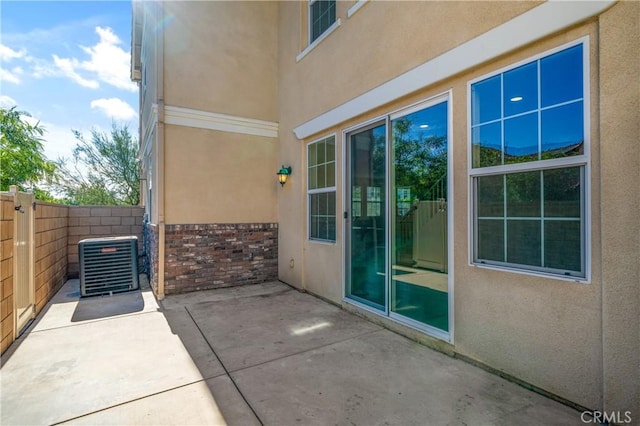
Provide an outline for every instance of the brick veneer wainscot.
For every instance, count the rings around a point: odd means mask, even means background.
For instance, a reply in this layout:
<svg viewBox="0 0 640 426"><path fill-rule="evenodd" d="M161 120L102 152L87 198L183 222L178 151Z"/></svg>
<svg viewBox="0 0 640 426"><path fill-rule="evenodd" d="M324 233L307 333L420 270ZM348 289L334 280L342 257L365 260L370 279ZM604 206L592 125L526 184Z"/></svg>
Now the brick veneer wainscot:
<svg viewBox="0 0 640 426"><path fill-rule="evenodd" d="M278 272L278 225L274 223L261 223L257 224L215 224L165 225L165 294L259 283L276 280Z"/></svg>

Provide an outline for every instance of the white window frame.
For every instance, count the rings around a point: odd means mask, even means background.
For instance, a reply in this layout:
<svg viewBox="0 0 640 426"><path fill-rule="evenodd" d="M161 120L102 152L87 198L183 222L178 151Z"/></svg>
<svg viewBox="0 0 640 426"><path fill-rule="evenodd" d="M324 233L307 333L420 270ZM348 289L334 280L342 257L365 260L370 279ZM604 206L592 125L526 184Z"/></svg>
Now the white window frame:
<svg viewBox="0 0 640 426"><path fill-rule="evenodd" d="M337 244L338 215L337 204L337 159L337 134L333 133L320 138L308 143L306 146L306 163L305 171L307 178L306 186L307 194L307 240L311 242L325 244ZM325 141L333 137L334 143L334 185L330 187L317 188L313 189L309 189L309 182L308 178L309 166L309 147L317 143ZM334 240L311 237L311 195L322 193L334 193L336 208L335 216L336 224L336 235ZM327 162L322 164L328 164Z"/></svg>
<svg viewBox="0 0 640 426"><path fill-rule="evenodd" d="M590 164L591 138L589 37L586 36L510 65L467 82L467 164L469 205L468 226L469 233L468 238L468 260L470 266L512 272L526 275L541 276L566 281L585 283L591 283L591 175ZM501 74L518 67L541 59L577 45L582 45L583 65L583 129L584 139L583 154L576 156L503 165L473 168L472 125L472 109L471 88L473 84ZM476 178L483 176L501 175L516 172L549 170L550 169L580 167L581 171L582 226L583 245L584 277L559 275L551 268L539 268L517 264L507 264L481 263L474 260L477 250Z"/></svg>
<svg viewBox="0 0 640 426"><path fill-rule="evenodd" d="M312 26L313 22L312 9L313 4L321 0L308 0L308 7L307 11L308 19L307 18L308 24L308 44L310 45L314 43L319 39L333 27L338 20L337 11L338 2L339 1L335 0L336 18L334 22L314 40L312 40Z"/></svg>
<svg viewBox="0 0 640 426"><path fill-rule="evenodd" d="M308 4L307 13L307 24L308 28L307 33L307 47L301 52L296 56L296 62L299 62L332 33L341 25L341 19L337 15L337 2L336 5L336 20L320 35L313 41L311 41L311 33L312 29L311 16L311 4L318 0L309 0Z"/></svg>

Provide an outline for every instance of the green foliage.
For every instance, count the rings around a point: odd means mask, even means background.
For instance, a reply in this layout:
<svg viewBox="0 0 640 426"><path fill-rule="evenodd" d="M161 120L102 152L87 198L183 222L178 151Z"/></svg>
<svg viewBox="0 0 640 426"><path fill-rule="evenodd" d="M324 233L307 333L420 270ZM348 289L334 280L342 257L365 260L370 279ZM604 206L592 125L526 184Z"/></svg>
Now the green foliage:
<svg viewBox="0 0 640 426"><path fill-rule="evenodd" d="M7 191L11 185L16 185L22 192L32 188L37 198L46 201L54 201L53 197L46 190L37 186L52 179L56 170L56 164L48 160L44 154L42 140L44 130L39 123L32 125L21 118L30 117L29 113L17 111L13 106L11 109L0 108L0 190Z"/></svg>
<svg viewBox="0 0 640 426"><path fill-rule="evenodd" d="M422 200L432 200L437 186L441 186L444 193L439 195L446 197L446 183L441 185L443 179L446 179L447 171L447 141L446 136L430 136L422 138L410 133L411 123L408 118L403 118L394 122L393 127L394 167L396 188L407 187L412 189L412 198Z"/></svg>
<svg viewBox="0 0 640 426"><path fill-rule="evenodd" d="M139 169L137 161L138 149L138 144L131 136L126 125L120 126L114 123L110 135L96 130L91 130L91 139L87 140L79 131L73 131L74 135L79 142L74 149L73 169L67 160L59 160L58 165L61 171L57 186L58 191L63 194L65 203L76 205L138 205L140 197L139 176Z"/></svg>

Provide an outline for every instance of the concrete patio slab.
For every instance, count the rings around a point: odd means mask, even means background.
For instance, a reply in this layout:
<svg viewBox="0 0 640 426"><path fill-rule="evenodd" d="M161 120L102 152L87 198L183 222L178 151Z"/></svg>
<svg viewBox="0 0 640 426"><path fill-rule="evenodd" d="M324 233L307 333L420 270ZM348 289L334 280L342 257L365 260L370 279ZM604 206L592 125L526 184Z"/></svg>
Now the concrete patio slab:
<svg viewBox="0 0 640 426"><path fill-rule="evenodd" d="M199 398L179 392L173 402L187 412L192 412L204 423L217 415L216 405L201 402L211 395L199 370L178 336L173 333L150 292L138 291L111 296L74 300L75 282L68 282L47 307L39 322L13 345L3 359L0 381L2 387L0 423L4 425L51 424L64 421L119 405L126 411L126 403L200 382L204 395ZM209 374L224 374L224 369L212 355L206 364ZM149 413L156 423L161 423L165 418L155 411ZM130 406L136 413L145 404L141 402ZM132 307L139 307L142 300L144 306L129 313L123 313Z"/></svg>
<svg viewBox="0 0 640 426"><path fill-rule="evenodd" d="M580 424L580 418L576 411L463 362L431 350L386 330L382 330L231 373L239 387L265 424L293 424L316 425L339 424L372 425L481 425L512 424L525 425L554 424L561 425Z"/></svg>
<svg viewBox="0 0 640 426"><path fill-rule="evenodd" d="M245 297L220 301L198 303L187 308L189 312L228 370L233 371L309 350L379 330L380 327L347 312L337 307L285 286L283 290L253 297Z"/></svg>
<svg viewBox="0 0 640 426"><path fill-rule="evenodd" d="M217 425L232 424L252 426L260 424L227 376L221 376L203 382L199 382L156 394L74 419L61 424L86 425L149 425L153 426L161 424L170 425ZM176 405L189 400L189 406Z"/></svg>
<svg viewBox="0 0 640 426"><path fill-rule="evenodd" d="M4 355L0 381L2 387L0 425L48 424L96 424L143 425L147 424L312 425L375 425L379 424L454 425L563 425L582 424L578 412L457 359L439 353L371 323L308 294L301 293L281 283L275 283L205 291L195 294L169 296L159 304L147 290L107 297L77 300L76 283L69 281L44 310L38 322Z"/></svg>
<svg viewBox="0 0 640 426"><path fill-rule="evenodd" d="M225 289L215 290L215 297L204 291L200 303L193 299L186 301L180 296L170 296L161 303L170 304L174 309L185 308L211 348L219 357L240 391L263 423L268 425L325 424L479 425L536 424L561 425L583 424L577 411L462 361L432 350L311 296L286 287L272 286L264 293L257 288L234 289L234 297L227 298Z"/></svg>
<svg viewBox="0 0 640 426"><path fill-rule="evenodd" d="M85 298L80 299L80 285L78 279L71 279L59 290L39 316L31 331L40 331L68 326L86 322L100 320L138 313L157 312L159 307L144 278L140 280L142 291L131 292Z"/></svg>

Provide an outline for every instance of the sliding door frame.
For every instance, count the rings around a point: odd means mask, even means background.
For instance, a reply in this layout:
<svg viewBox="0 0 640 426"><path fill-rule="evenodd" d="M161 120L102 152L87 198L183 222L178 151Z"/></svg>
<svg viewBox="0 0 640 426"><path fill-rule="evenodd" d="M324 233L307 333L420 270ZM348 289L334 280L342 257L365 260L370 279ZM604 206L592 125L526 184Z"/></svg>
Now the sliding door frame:
<svg viewBox="0 0 640 426"><path fill-rule="evenodd" d="M343 209L342 232L343 237L342 274L342 301L386 318L390 320L421 331L433 337L452 343L454 342L455 319L454 310L454 283L453 279L454 265L454 201L453 168L453 103L452 90L447 91L347 128L342 131L342 201ZM441 330L392 312L390 308L391 292L391 267L392 253L390 248L392 227L391 178L392 155L391 134L391 121L417 111L442 103L447 101L447 256L448 270L447 274L448 294L448 316L449 332ZM353 299L349 298L347 289L350 284L350 240L351 206L350 202L351 192L351 172L350 135L382 124L386 124L386 137L385 152L386 156L385 179L385 207L386 217L385 244L386 250L385 259L385 305L383 310L379 310ZM344 218L346 212L349 218Z"/></svg>

